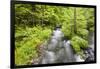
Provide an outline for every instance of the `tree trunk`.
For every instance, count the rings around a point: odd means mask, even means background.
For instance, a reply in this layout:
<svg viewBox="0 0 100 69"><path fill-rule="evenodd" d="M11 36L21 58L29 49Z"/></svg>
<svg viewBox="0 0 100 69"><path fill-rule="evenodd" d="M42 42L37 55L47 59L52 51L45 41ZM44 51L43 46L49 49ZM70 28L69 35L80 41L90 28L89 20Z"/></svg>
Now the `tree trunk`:
<svg viewBox="0 0 100 69"><path fill-rule="evenodd" d="M77 34L77 28L76 25L77 27L76 21L77 17L76 19L76 8L74 8L74 33Z"/></svg>

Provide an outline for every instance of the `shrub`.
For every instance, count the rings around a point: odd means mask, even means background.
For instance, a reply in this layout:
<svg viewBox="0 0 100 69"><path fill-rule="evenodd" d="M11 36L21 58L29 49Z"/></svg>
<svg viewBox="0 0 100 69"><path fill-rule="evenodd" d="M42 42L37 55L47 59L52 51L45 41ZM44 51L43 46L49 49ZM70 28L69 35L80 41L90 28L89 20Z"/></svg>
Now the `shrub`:
<svg viewBox="0 0 100 69"><path fill-rule="evenodd" d="M88 42L82 38L78 36L74 36L73 38L72 36L71 43L71 44L76 53L81 52L82 47L83 49L88 47Z"/></svg>
<svg viewBox="0 0 100 69"><path fill-rule="evenodd" d="M15 48L16 46L15 55L15 62L17 65L21 65L24 64L22 65L28 64L29 61L35 58L38 58L38 53L36 48L39 44L43 44L50 36L51 32L51 29L47 28L43 29L43 28L39 26L36 26L32 28L26 27L26 29L21 29L23 28L19 29L16 29L15 39L16 37L17 39L15 42ZM21 36L24 36L23 35L28 37L22 37L24 38L20 39Z"/></svg>
<svg viewBox="0 0 100 69"><path fill-rule="evenodd" d="M89 38L88 37L88 33L89 34L88 30L84 29L78 29L77 34L81 37L85 39Z"/></svg>

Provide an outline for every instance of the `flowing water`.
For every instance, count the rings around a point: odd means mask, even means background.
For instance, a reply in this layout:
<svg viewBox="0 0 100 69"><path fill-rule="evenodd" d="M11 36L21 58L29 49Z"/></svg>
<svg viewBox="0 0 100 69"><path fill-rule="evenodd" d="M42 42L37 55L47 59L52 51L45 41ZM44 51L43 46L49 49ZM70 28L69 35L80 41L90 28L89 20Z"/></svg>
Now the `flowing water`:
<svg viewBox="0 0 100 69"><path fill-rule="evenodd" d="M88 39L89 43L89 47L84 51L86 51L86 55L87 57L85 61L87 62L92 61L94 61L94 50L95 46L94 41L94 32L90 32L89 35L89 39L88 37L89 41Z"/></svg>
<svg viewBox="0 0 100 69"><path fill-rule="evenodd" d="M90 32L89 35L89 48L90 46L93 50L94 52L94 32Z"/></svg>
<svg viewBox="0 0 100 69"><path fill-rule="evenodd" d="M53 36L52 34L51 38L48 43L46 51L44 53L44 57L43 55L42 62L40 63L44 64L57 63L61 63L74 62L82 61L80 57L80 56L77 55L76 57L76 54L74 54L73 50L70 43L70 40L65 39L64 41L63 39L64 35L61 31L59 27L58 29L57 29L53 31Z"/></svg>
<svg viewBox="0 0 100 69"><path fill-rule="evenodd" d="M65 39L64 41L63 39L64 35L61 31L59 27L58 29L57 29L53 31L53 35L52 35L50 40L48 42L47 47L42 58L41 64L46 64L57 63L61 63L76 62L83 62L86 60L84 59L82 59L80 55L74 53L72 46L71 48L70 40ZM88 47L86 51L89 52L88 55L92 54L91 55L93 56L89 56L93 58L94 58L93 55L94 57L94 53L90 51L94 50L94 37L93 32L91 35L90 33L89 42L89 49ZM87 55L86 54L87 58L89 57ZM90 59L92 58L89 58L89 61ZM88 59L86 59L87 61Z"/></svg>
<svg viewBox="0 0 100 69"><path fill-rule="evenodd" d="M75 62L76 61L74 56L74 53L73 50L70 44L70 41L69 40L68 41L64 40L64 49L65 49L65 52L64 53L65 53L65 57L67 58L65 60L66 62ZM67 60L67 61L66 60Z"/></svg>

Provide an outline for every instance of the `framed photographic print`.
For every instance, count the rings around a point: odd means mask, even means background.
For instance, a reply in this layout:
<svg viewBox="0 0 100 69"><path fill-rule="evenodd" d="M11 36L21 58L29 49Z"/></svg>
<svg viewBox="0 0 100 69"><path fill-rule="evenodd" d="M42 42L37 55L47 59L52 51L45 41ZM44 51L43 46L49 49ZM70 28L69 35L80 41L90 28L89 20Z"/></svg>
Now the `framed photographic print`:
<svg viewBox="0 0 100 69"><path fill-rule="evenodd" d="M34 67L53 66L66 65L85 64L92 63L96 63L96 6L92 5L87 5L69 4L56 3L38 2L20 1L11 1L11 68L19 68Z"/></svg>

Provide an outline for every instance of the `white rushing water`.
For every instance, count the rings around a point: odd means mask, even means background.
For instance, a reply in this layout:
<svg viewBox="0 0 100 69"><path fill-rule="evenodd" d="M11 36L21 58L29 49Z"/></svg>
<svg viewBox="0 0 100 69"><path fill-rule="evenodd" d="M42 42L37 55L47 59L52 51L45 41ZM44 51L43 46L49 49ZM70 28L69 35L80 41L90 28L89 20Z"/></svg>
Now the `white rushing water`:
<svg viewBox="0 0 100 69"><path fill-rule="evenodd" d="M56 59L55 54L56 53L49 51L45 51L45 53L43 54L45 54L42 61L42 64L47 64L56 62L55 61L55 57Z"/></svg>
<svg viewBox="0 0 100 69"><path fill-rule="evenodd" d="M64 52L66 56L67 61L65 62L75 62L74 54L72 48L70 44L70 43L69 39L68 41L64 41L64 46L65 52Z"/></svg>
<svg viewBox="0 0 100 69"><path fill-rule="evenodd" d="M91 32L89 35L89 47L91 47L94 51L94 46L95 48L94 43L94 32Z"/></svg>
<svg viewBox="0 0 100 69"><path fill-rule="evenodd" d="M47 48L45 49L44 50L43 54L41 58L42 59L40 59L38 64L46 64L59 63L63 63L78 62L89 62L94 60L94 34L92 33L90 34L89 39L89 47L85 49L83 49L83 50L85 54L83 56L84 56L84 60L83 57L80 55L79 55L74 52L72 47L71 44L70 40L64 39L64 35L60 29L61 28L57 28L57 29L53 31L53 34L48 42L49 43L46 43L45 47Z"/></svg>
<svg viewBox="0 0 100 69"><path fill-rule="evenodd" d="M84 62L85 60L80 57L82 56L75 54L74 57L75 57L75 61L78 62Z"/></svg>
<svg viewBox="0 0 100 69"><path fill-rule="evenodd" d="M81 62L85 60L81 59L80 55L78 55L74 53L70 43L70 40L65 39L67 40L62 40L64 36L64 35L61 31L59 27L58 29L57 29L53 31L53 36L52 34L51 38L48 43L47 48L44 53L44 55L42 59L42 64L58 63L62 63L75 62Z"/></svg>

